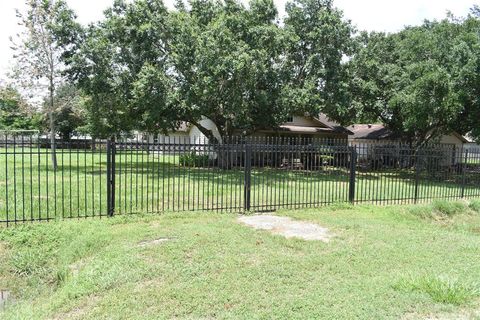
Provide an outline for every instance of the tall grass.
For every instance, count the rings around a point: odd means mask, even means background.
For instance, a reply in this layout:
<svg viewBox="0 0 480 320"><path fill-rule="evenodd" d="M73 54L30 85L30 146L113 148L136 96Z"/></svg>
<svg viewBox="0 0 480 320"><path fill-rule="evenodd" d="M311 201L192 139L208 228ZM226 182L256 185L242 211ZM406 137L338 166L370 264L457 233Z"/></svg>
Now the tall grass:
<svg viewBox="0 0 480 320"><path fill-rule="evenodd" d="M443 200L437 200L432 203L433 209L435 211L436 211L441 214L448 216L458 215L459 214L466 213L468 209L465 203L463 202L458 201L450 202Z"/></svg>
<svg viewBox="0 0 480 320"><path fill-rule="evenodd" d="M470 210L474 211L476 213L480 213L480 200L474 200L470 202L469 206Z"/></svg>
<svg viewBox="0 0 480 320"><path fill-rule="evenodd" d="M418 291L427 294L433 301L441 303L457 305L461 305L469 302L480 295L478 285L469 283L463 283L457 279L446 276L439 276L425 275L427 276L413 277L401 280L394 288L405 291Z"/></svg>

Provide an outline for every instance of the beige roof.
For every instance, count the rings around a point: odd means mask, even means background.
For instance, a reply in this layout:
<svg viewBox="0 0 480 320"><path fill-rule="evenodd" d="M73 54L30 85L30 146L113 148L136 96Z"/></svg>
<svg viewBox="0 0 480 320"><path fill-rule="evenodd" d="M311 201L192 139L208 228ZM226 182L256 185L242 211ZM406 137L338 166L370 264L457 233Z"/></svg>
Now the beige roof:
<svg viewBox="0 0 480 320"><path fill-rule="evenodd" d="M298 133L326 133L333 132L335 131L330 128L314 127L301 126L293 125L282 125L279 127L281 131L286 131Z"/></svg>
<svg viewBox="0 0 480 320"><path fill-rule="evenodd" d="M319 126L312 127L295 125L294 124L286 125L282 125L279 127L281 131L285 131L297 133L308 133L312 134L317 133L337 133L352 134L352 132L347 129L339 124L329 119L326 115L321 113L318 117L312 117L310 118L317 122ZM182 120L179 125L175 132L187 132L190 130L191 124ZM259 131L265 131L264 129Z"/></svg>

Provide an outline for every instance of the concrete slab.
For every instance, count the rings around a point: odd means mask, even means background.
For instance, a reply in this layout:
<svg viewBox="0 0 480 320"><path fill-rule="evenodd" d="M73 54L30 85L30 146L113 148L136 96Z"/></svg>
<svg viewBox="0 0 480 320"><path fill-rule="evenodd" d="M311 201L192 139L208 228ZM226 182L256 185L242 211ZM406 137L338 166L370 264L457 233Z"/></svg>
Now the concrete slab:
<svg viewBox="0 0 480 320"><path fill-rule="evenodd" d="M288 217L282 217L270 215L256 215L254 216L243 216L238 218L239 221L244 224L253 228L261 230L267 230L275 234L283 235L287 238L299 238L310 241L318 241L329 242L332 237L328 229L313 223L298 221L292 219Z"/></svg>

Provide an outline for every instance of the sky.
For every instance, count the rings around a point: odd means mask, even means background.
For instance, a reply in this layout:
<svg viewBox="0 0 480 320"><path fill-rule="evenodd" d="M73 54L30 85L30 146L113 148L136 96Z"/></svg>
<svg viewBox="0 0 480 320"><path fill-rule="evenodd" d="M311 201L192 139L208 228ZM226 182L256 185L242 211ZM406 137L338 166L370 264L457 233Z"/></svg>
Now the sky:
<svg viewBox="0 0 480 320"><path fill-rule="evenodd" d="M442 19L448 10L458 16L466 15L474 4L480 4L480 0L362 0L334 0L335 6L343 10L345 17L353 22L359 30L396 32L406 25L419 25L426 19ZM17 34L19 30L14 9L23 9L24 0L0 0L0 79L4 79L12 64L12 52L10 48L10 36ZM84 24L96 21L102 18L104 10L112 4L114 0L67 0L70 7L77 13L79 21ZM274 0L281 14L285 13L283 9L287 0ZM171 5L174 0L166 0L167 5Z"/></svg>

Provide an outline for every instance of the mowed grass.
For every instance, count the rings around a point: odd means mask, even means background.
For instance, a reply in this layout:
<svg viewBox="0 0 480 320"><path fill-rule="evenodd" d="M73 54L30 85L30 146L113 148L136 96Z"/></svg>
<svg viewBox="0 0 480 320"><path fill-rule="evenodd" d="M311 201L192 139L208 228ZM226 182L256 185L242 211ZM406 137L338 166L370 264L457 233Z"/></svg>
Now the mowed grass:
<svg viewBox="0 0 480 320"><path fill-rule="evenodd" d="M317 209L277 212L295 219L314 222L330 229L335 236L330 243L289 239L263 231L256 231L238 223L236 214L202 213L170 213L163 215L124 216L105 219L71 220L51 223L22 225L0 231L0 288L10 290L14 299L0 315L1 319L305 319L450 319L458 317L470 319L480 316L480 228L479 202L471 204L443 203L420 206L384 207L339 205Z"/></svg>
<svg viewBox="0 0 480 320"><path fill-rule="evenodd" d="M92 151L59 149L57 157L59 166L55 172L51 169L49 149L18 148L0 149L0 220L27 220L107 215L107 159L105 150ZM210 210L227 210L238 212L243 210L245 200L244 191L245 173L242 166L224 170L207 163L197 168L181 166L180 156L137 150L123 151L118 149L116 157L115 176L115 214L146 212ZM325 165L315 170L291 170L268 167L252 167L251 209L258 210L311 207L349 200L350 173L347 167ZM480 197L480 173L464 175L449 173L419 174L419 186L415 187L415 172L408 170L389 170L361 171L357 172L355 199L359 202L378 203L400 203L413 202L416 195L419 202L434 199L461 197L464 184L464 197Z"/></svg>

